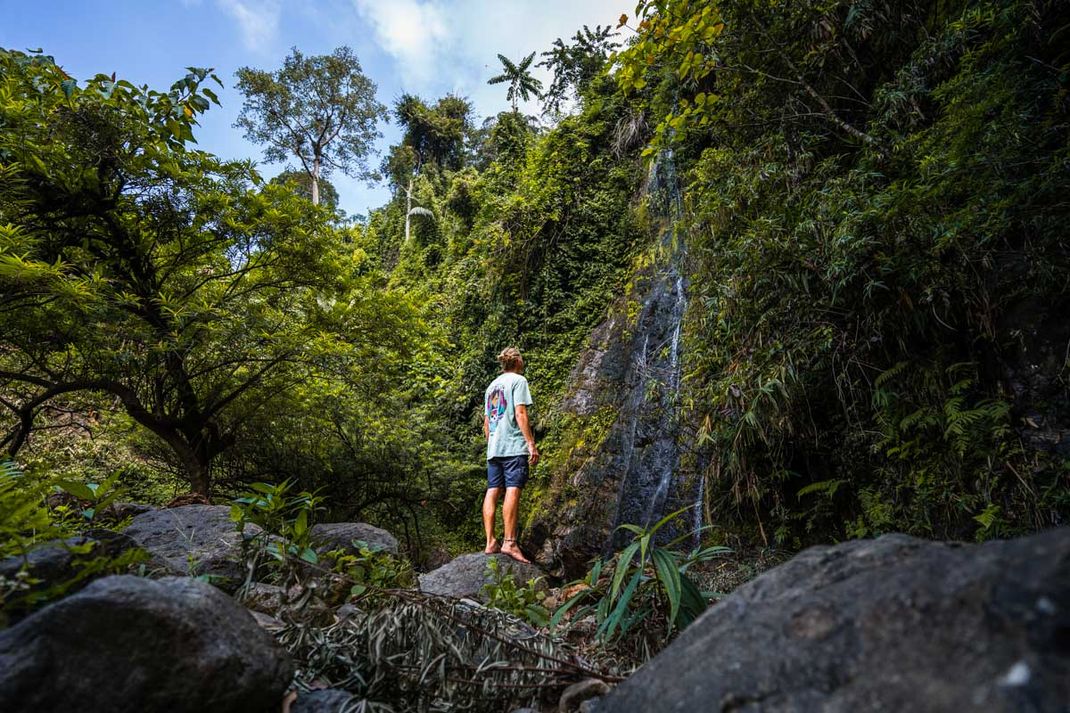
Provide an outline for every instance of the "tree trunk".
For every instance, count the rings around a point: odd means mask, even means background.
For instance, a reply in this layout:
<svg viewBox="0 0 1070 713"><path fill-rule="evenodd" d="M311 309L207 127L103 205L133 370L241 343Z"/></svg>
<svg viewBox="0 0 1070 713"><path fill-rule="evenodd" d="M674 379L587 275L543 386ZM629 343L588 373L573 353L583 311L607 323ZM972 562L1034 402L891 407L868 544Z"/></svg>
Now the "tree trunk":
<svg viewBox="0 0 1070 713"><path fill-rule="evenodd" d="M318 155L314 157L313 168L311 179L311 187L312 201L314 205L319 205L320 200L319 193L319 181L321 170L321 163Z"/></svg>
<svg viewBox="0 0 1070 713"><path fill-rule="evenodd" d="M404 245L409 243L410 236L412 197L414 176L410 175L406 191L405 223L404 228Z"/></svg>
<svg viewBox="0 0 1070 713"><path fill-rule="evenodd" d="M174 432L166 437L164 439L175 453L193 492L207 497L210 491L211 481L210 473L211 469L211 457L207 448L197 445L192 445L178 433Z"/></svg>

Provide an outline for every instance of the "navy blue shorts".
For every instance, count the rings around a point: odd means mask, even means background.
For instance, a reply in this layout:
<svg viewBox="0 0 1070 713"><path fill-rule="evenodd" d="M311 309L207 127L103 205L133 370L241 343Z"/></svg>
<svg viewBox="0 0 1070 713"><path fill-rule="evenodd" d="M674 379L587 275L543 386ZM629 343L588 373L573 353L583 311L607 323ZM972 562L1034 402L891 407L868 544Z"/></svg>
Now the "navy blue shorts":
<svg viewBox="0 0 1070 713"><path fill-rule="evenodd" d="M494 457L487 461L488 489L507 487L521 488L526 484L528 476L528 455Z"/></svg>

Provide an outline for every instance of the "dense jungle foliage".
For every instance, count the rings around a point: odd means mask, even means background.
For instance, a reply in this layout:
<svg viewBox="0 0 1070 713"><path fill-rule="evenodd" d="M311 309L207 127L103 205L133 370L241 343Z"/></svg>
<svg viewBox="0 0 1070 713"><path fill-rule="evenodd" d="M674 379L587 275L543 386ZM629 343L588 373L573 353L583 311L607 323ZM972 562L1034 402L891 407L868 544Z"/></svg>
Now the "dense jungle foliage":
<svg viewBox="0 0 1070 713"><path fill-rule="evenodd" d="M645 188L651 163L673 161L683 200L679 224L689 297L684 329L685 414L705 482L708 536L788 546L889 532L981 540L1060 524L1070 510L1070 394L1067 383L1070 156L1070 8L1054 0L907 2L812 0L785 2L646 0L615 29L585 29L539 56L554 74L540 118L509 109L480 123L465 97L398 97L390 113L404 133L379 167L395 198L360 221L342 220L332 197L314 206L301 179L263 182L250 162L225 161L195 148L196 121L215 101L211 71L194 69L165 92L101 75L79 83L46 55L0 50L0 416L2 447L31 478L102 481L111 474L136 499L164 502L187 490L227 498L254 481L290 482L321 495L334 518L367 520L396 531L417 560L435 550L463 551L479 541L478 503L484 488L480 400L502 346L516 343L526 354L544 460L534 474L526 505L535 513L566 469L571 421L556 409L587 338L640 272L665 259ZM531 60L513 66L520 88Z"/></svg>

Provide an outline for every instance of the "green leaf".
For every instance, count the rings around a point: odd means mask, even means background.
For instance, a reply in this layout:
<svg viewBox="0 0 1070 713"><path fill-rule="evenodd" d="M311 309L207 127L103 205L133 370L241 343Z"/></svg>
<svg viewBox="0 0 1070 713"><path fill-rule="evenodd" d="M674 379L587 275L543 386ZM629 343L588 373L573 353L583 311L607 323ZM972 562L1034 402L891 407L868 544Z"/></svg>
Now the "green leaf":
<svg viewBox="0 0 1070 713"><path fill-rule="evenodd" d="M596 585L600 576L605 562L600 558L595 561L595 562L587 578L587 582L592 588Z"/></svg>
<svg viewBox="0 0 1070 713"><path fill-rule="evenodd" d="M669 552L660 548L655 548L652 555L658 579L669 601L670 607L669 621L668 623L670 632L675 623L679 612L682 594L681 589L681 576L675 560Z"/></svg>
<svg viewBox="0 0 1070 713"><path fill-rule="evenodd" d="M642 569L637 569L622 594L613 611L602 624L603 636L604 640L611 640L624 614L628 611L628 607L642 577Z"/></svg>
<svg viewBox="0 0 1070 713"><path fill-rule="evenodd" d="M573 606L585 598L590 594L592 590L585 589L571 596L565 603L558 607L549 621L549 627L553 628L557 626L568 612L573 608Z"/></svg>
<svg viewBox="0 0 1070 713"><path fill-rule="evenodd" d="M619 555L608 598L612 601L616 599L622 583L628 571L629 566L639 547L639 542L633 542Z"/></svg>
<svg viewBox="0 0 1070 713"><path fill-rule="evenodd" d="M57 481L58 486L67 493L81 500L93 501L95 498L95 493L86 484L71 480L64 479Z"/></svg>
<svg viewBox="0 0 1070 713"><path fill-rule="evenodd" d="M545 627L548 625L548 610L540 605L533 605L535 604L526 606L525 610L527 618L538 626Z"/></svg>
<svg viewBox="0 0 1070 713"><path fill-rule="evenodd" d="M681 593L681 605L678 626L682 629L688 625L707 608L707 600L702 593L690 578L685 575L680 577Z"/></svg>

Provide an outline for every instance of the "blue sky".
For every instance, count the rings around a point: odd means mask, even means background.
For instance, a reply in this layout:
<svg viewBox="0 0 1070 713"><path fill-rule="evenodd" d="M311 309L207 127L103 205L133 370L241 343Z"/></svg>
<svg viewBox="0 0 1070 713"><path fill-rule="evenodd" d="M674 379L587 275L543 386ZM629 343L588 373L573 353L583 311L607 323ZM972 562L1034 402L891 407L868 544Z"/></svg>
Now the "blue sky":
<svg viewBox="0 0 1070 713"><path fill-rule="evenodd" d="M242 102L234 87L234 72L243 65L275 70L293 45L307 54L326 54L339 45L349 45L357 52L366 74L377 83L379 100L388 105L403 92L414 92L430 99L452 92L470 97L480 118L507 108L503 85L486 86L486 79L497 73L499 52L515 60L533 51L544 51L556 37L570 37L581 25L614 24L621 14L632 11L633 0L84 0L0 0L0 46L14 49L43 48L77 79L111 71L133 82L164 89L190 66L214 67L226 86L220 97L223 107L214 107L203 119L197 135L201 147L227 158L256 158L264 175L274 175L284 166L262 164L260 147L246 142L233 126ZM387 189L332 175L345 211L363 213L389 199ZM380 151L399 138L397 127L384 124Z"/></svg>

